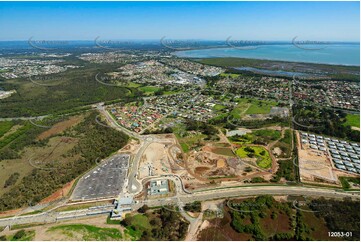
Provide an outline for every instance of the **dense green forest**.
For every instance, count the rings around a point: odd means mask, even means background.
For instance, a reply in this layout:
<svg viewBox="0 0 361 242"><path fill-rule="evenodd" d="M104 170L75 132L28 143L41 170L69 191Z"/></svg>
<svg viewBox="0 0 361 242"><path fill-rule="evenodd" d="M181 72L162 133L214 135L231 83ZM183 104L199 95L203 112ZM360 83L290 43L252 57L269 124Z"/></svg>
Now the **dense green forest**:
<svg viewBox="0 0 361 242"><path fill-rule="evenodd" d="M345 125L346 119L346 115L343 111L330 109L322 108L315 106L293 105L293 112L295 116L295 129L303 130L325 135L337 137L357 142L359 142L360 132L355 130L352 130L350 126ZM300 123L301 125L296 124Z"/></svg>
<svg viewBox="0 0 361 242"><path fill-rule="evenodd" d="M154 210L150 210L142 211L145 213L132 216L128 216L120 223L124 226L130 231L137 235L137 240L150 241L171 241L184 240L188 230L189 223L185 221L180 214L169 209L163 207L163 208Z"/></svg>
<svg viewBox="0 0 361 242"><path fill-rule="evenodd" d="M86 67L68 70L67 72L63 73L49 75L51 81L44 81L45 84L48 82L53 85L38 85L33 83L28 79L22 78L13 80L1 81L1 86L6 90L11 90L15 89L17 92L8 98L1 100L0 105L0 117L4 118L11 117L19 117L38 116L63 112L73 112L84 106L100 102L115 100L131 101L137 98L142 92L135 88L107 86L96 81L95 74L112 69L103 65L94 66L88 63ZM116 69L118 66L114 66Z"/></svg>
<svg viewBox="0 0 361 242"><path fill-rule="evenodd" d="M94 161L98 158L102 159L124 146L128 140L128 136L122 133L109 128L105 128L95 122L96 112L91 112L81 123L65 131L67 135L76 137L80 140L68 155L80 155L82 158L71 164L58 164L52 169L33 169L31 173L23 178L20 183L12 187L10 191L4 194L0 199L0 211L12 209L21 207L25 205L34 205L60 188L65 184L71 181L92 167L95 163ZM72 169L67 169L70 165ZM50 166L55 165L50 163Z"/></svg>
<svg viewBox="0 0 361 242"><path fill-rule="evenodd" d="M316 216L324 219L330 231L345 232L352 232L352 237L345 237L342 239L351 240L360 240L360 205L359 201L353 201L346 199L342 201L334 200L318 199L314 199L310 205L311 209L317 211Z"/></svg>
<svg viewBox="0 0 361 242"><path fill-rule="evenodd" d="M341 240L359 240L360 236L360 212L359 201L343 200L329 200L322 198L318 199L314 199L304 205L295 205L295 203L285 202L278 202L271 196L266 195L247 199L238 202L234 200L227 203L231 217L231 227L239 233L244 233L251 234L254 240L318 240L321 238L329 238L328 231L348 232L352 232L352 237L335 238ZM273 231L272 236L266 231L265 220L268 223L288 223L288 229L283 228L282 232ZM280 221L281 217L284 222Z"/></svg>

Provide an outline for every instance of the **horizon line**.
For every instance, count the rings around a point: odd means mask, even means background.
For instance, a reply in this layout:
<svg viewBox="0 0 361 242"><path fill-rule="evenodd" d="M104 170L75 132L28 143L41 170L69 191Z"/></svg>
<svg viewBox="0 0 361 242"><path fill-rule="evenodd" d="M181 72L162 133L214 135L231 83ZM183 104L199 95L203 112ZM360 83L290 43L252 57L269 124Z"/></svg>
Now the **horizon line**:
<svg viewBox="0 0 361 242"><path fill-rule="evenodd" d="M32 36L31 38L24 40L26 39L6 40L0 40L0 42L19 42L40 41L91 41L93 42L97 40L97 37L93 39L32 39ZM117 38L111 39L112 38L106 39L108 38L101 39L98 41L126 41L124 40L133 41L158 41L160 42L164 37L157 39L153 38L135 39L137 38L131 39L132 38L116 39ZM338 43L360 43L360 40L320 40L301 39L296 41L317 41L321 42ZM223 42L222 41L226 42L228 38L224 39L211 39L179 38L168 38L164 40L180 40L185 41L189 40L204 41ZM234 39L229 41L249 41L270 42L288 42L292 43L293 39L287 40L271 40L251 39ZM262 43L248 43L251 44L264 44ZM318 44L320 43L316 43L314 44Z"/></svg>

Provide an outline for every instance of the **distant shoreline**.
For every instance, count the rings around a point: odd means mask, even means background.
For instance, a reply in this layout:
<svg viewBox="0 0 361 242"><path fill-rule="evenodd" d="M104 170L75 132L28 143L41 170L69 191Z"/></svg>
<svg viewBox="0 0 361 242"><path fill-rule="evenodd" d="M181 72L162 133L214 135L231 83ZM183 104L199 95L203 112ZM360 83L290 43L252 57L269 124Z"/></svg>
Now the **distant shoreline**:
<svg viewBox="0 0 361 242"><path fill-rule="evenodd" d="M217 58L189 58L189 59L203 64L221 67L225 68L231 72L238 73L252 73L260 75L279 76L289 76L290 73L285 72L291 72L300 77L303 76L307 78L322 78L330 78L335 80L354 81L360 81L360 66L340 65L336 65L317 63L312 63L298 62L265 60L246 58L222 57Z"/></svg>
<svg viewBox="0 0 361 242"><path fill-rule="evenodd" d="M257 60L267 61L290 62L306 64L312 64L346 66L360 67L360 58L359 54L360 50L360 46L356 44L348 44L330 44L319 50L317 49L312 49L313 46L305 46L310 49L301 49L291 44L271 45L260 45L241 47L221 47L201 48L185 50L176 50L171 53L174 55L181 58L199 59L220 58L237 58Z"/></svg>
<svg viewBox="0 0 361 242"><path fill-rule="evenodd" d="M176 57L190 59L192 60L199 61L210 59L236 59L253 61L270 62L276 62L280 64L284 63L285 64L291 63L294 64L314 65L324 66L328 66L337 67L335 66L342 67L347 67L360 69L360 65L342 64L335 63L333 64L329 63L311 62L294 61L276 60L270 59L252 58L232 57L205 57L201 58L187 57L180 57L178 56Z"/></svg>

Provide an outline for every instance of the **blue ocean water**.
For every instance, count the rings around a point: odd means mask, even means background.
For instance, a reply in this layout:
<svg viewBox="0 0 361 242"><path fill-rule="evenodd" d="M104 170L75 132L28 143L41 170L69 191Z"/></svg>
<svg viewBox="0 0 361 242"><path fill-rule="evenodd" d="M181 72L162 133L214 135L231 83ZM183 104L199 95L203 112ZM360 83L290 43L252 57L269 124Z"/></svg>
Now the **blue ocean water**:
<svg viewBox="0 0 361 242"><path fill-rule="evenodd" d="M247 49L231 48L216 48L192 50L178 51L174 52L178 57L197 58L206 58L229 57L246 58L257 59L274 60L298 62L317 63L327 64L360 66L360 43L343 43L341 44L330 44L322 46L304 46L304 49L297 47L291 44L269 45L262 45Z"/></svg>

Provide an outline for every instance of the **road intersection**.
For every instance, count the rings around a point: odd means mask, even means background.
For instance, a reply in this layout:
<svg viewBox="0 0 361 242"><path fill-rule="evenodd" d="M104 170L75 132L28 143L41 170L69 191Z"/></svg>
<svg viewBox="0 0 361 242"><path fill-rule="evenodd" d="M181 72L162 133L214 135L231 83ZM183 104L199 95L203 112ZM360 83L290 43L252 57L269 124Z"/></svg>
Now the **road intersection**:
<svg viewBox="0 0 361 242"><path fill-rule="evenodd" d="M133 212L145 204L151 207L155 207L164 206L168 204L177 204L182 215L192 224L198 224L200 218L191 218L183 209L184 204L196 201L202 201L242 197L263 195L284 196L288 195L312 197L319 197L343 199L344 198L359 199L359 192L346 192L339 189L321 187L301 186L279 185L259 185L231 187L217 187L206 190L199 190L191 192L186 189L180 177L174 174L150 177L146 179L168 179L174 182L176 190L176 196L164 199L157 199L135 200L132 206ZM143 191L143 183L137 179L138 168L140 161L145 151L150 144L154 142L162 142L161 138L157 136L147 135L141 135L128 130L118 124L106 110L102 104L98 104L97 109L104 115L108 122L110 128L114 128L123 132L135 139L139 140L140 147L135 156L131 158L128 176L128 195L135 196ZM30 215L10 217L11 218L0 218L0 227L4 226L34 223L50 223L62 220L66 220L109 213L113 210L113 205L101 206L64 212L57 212L53 209L46 212ZM59 206L66 206L65 203Z"/></svg>

